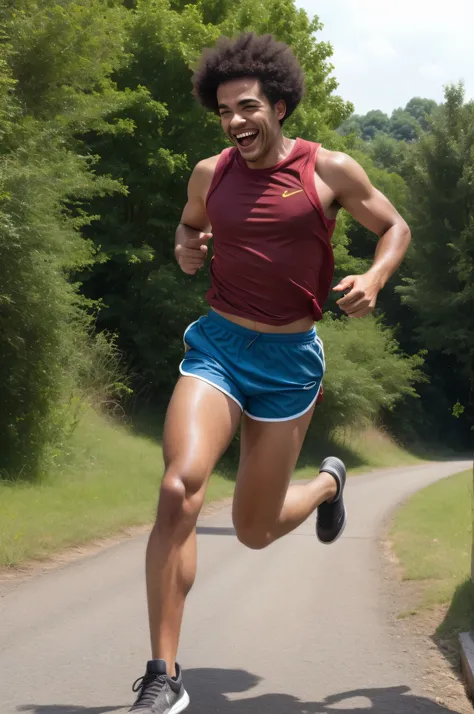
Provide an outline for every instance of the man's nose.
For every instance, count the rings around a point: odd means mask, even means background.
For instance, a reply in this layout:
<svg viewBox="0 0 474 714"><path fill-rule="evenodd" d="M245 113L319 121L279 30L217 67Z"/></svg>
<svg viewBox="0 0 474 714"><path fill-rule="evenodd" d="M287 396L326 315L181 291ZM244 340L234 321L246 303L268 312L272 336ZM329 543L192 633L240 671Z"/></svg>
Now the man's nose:
<svg viewBox="0 0 474 714"><path fill-rule="evenodd" d="M230 124L230 128L234 130L236 130L240 128L245 125L245 118L241 115L237 113L235 113L232 118Z"/></svg>

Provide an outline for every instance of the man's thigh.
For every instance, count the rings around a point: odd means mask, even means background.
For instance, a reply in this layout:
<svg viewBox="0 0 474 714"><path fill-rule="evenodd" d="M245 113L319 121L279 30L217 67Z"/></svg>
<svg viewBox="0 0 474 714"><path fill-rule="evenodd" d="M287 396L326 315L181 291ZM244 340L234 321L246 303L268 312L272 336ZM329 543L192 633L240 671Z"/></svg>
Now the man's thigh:
<svg viewBox="0 0 474 714"><path fill-rule="evenodd" d="M241 409L233 400L212 385L197 378L185 376L179 379L167 410L163 440L163 453L166 470L162 488L181 489L188 497L195 495L200 502L203 498L206 484L218 460L228 447L238 428L241 416Z"/></svg>
<svg viewBox="0 0 474 714"><path fill-rule="evenodd" d="M271 422L257 421L244 414L241 430L241 453L234 498L233 510L234 524L243 528L257 522L261 527L271 529L277 521L283 505L291 477L296 465L314 410L314 406L301 417L287 421Z"/></svg>

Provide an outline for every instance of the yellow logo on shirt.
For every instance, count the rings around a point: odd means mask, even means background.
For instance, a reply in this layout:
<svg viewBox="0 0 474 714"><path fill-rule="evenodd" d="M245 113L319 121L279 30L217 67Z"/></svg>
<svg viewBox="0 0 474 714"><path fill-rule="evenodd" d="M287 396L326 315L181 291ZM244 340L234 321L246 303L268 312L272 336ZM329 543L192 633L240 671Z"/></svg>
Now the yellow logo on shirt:
<svg viewBox="0 0 474 714"><path fill-rule="evenodd" d="M303 189L299 189L301 190L297 190L290 192L287 190L286 189L282 195L283 198L287 198L299 193L303 191Z"/></svg>

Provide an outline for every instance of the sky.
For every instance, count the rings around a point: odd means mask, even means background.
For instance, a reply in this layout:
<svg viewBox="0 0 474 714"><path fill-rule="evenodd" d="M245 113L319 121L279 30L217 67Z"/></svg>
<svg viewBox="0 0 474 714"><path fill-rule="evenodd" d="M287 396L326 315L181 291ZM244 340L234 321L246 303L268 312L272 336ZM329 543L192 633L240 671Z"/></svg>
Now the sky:
<svg viewBox="0 0 474 714"><path fill-rule="evenodd" d="M337 93L354 104L356 113L363 114L372 109L380 109L390 114L393 109L404 106L412 96L426 97L441 102L444 96L444 85L464 80L467 101L474 98L474 44L472 37L474 22L474 3L469 0L366 0L296 0L296 5L305 9L310 17L318 15L325 28L317 34L317 39L331 42L334 52L331 62L335 68L333 73L339 83Z"/></svg>

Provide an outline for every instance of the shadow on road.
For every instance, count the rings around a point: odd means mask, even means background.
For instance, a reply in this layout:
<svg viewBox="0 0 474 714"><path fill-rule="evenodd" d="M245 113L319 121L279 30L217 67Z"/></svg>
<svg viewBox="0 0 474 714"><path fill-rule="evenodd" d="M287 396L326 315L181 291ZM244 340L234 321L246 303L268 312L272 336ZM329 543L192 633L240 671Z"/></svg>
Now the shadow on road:
<svg viewBox="0 0 474 714"><path fill-rule="evenodd" d="M290 695L279 693L262 694L258 696L242 699L233 699L234 695L246 693L259 684L261 678L243 670L226 670L225 669L193 669L185 671L186 685L191 697L190 714L351 714L369 711L373 714L428 714L456 714L454 710L441 706L427 698L413 694L408 686L382 688L366 688L334 694L321 701L307 702ZM286 673L283 667L281 673L282 688L285 688ZM317 688L317 672L315 672L315 688Z"/></svg>
<svg viewBox="0 0 474 714"><path fill-rule="evenodd" d="M244 670L230 670L211 668L187 670L185 683L191 698L189 714L350 714L369 711L374 714L457 714L454 710L440 705L425 697L412 694L408 686L397 686L385 688L363 688L331 695L320 701L307 702L291 695L279 693L263 694L242 699L233 699L234 695L246 693L260 683L263 679ZM86 707L74 705L55 705L25 705L18 707L17 712L32 714L105 714L119 711L126 712L129 708L115 707ZM281 677L281 685L284 689L287 674L282 666ZM317 687L317 671L315 677L315 687Z"/></svg>
<svg viewBox="0 0 474 714"><path fill-rule="evenodd" d="M219 527L201 526L197 526L196 531L197 535L221 535L236 536L235 528L231 527Z"/></svg>

